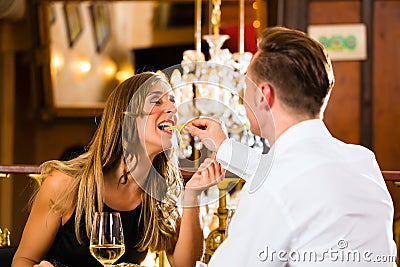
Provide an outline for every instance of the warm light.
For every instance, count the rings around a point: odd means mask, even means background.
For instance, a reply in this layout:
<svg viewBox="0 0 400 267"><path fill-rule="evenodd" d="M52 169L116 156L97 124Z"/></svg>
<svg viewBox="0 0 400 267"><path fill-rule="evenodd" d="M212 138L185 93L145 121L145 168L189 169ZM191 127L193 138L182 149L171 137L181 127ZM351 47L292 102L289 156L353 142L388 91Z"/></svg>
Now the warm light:
<svg viewBox="0 0 400 267"><path fill-rule="evenodd" d="M103 76L107 79L109 79L113 78L116 73L117 69L116 63L113 60L109 59L105 59L100 66L100 71Z"/></svg>
<svg viewBox="0 0 400 267"><path fill-rule="evenodd" d="M112 77L116 72L116 66L114 65L110 65L112 64L104 66L103 71L104 75L107 77Z"/></svg>
<svg viewBox="0 0 400 267"><path fill-rule="evenodd" d="M257 10L258 8L258 3L257 2L253 2L252 6L253 8L253 9Z"/></svg>
<svg viewBox="0 0 400 267"><path fill-rule="evenodd" d="M134 75L134 71L132 67L131 66L128 66L121 68L121 70L116 73L115 78L120 82L122 82L128 78Z"/></svg>
<svg viewBox="0 0 400 267"><path fill-rule="evenodd" d="M79 63L79 69L81 73L86 73L90 71L91 67L91 65L89 61L83 61Z"/></svg>
<svg viewBox="0 0 400 267"><path fill-rule="evenodd" d="M74 74L81 78L86 75L88 74L91 69L91 63L88 59L84 58L78 58L72 62L72 70Z"/></svg>
<svg viewBox="0 0 400 267"><path fill-rule="evenodd" d="M62 54L58 52L54 52L54 50L51 55L51 68L53 73L57 73L58 72L63 68L64 64L64 58Z"/></svg>
<svg viewBox="0 0 400 267"><path fill-rule="evenodd" d="M261 24L259 20L254 20L253 23L253 27L257 29L258 28L259 28Z"/></svg>

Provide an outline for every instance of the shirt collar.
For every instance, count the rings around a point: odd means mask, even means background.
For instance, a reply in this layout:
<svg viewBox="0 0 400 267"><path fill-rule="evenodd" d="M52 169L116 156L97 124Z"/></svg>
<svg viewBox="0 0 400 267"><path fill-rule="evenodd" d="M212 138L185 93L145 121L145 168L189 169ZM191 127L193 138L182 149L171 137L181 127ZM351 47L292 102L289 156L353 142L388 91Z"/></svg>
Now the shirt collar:
<svg viewBox="0 0 400 267"><path fill-rule="evenodd" d="M276 152L280 151L281 152L285 151L294 144L300 142L305 139L318 137L323 136L332 137L332 136L321 119L314 119L310 120L306 120L298 123L292 126L282 133L280 137L279 136L272 147Z"/></svg>

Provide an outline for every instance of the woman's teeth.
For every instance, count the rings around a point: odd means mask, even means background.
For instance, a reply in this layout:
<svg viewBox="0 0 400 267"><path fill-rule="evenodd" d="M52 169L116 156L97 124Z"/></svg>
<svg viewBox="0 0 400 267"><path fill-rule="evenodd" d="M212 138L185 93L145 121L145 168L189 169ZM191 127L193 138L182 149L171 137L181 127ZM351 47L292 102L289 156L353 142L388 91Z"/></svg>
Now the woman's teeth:
<svg viewBox="0 0 400 267"><path fill-rule="evenodd" d="M172 126L173 126L173 124L169 122L165 122L160 124L157 126L160 130L168 130L165 128Z"/></svg>

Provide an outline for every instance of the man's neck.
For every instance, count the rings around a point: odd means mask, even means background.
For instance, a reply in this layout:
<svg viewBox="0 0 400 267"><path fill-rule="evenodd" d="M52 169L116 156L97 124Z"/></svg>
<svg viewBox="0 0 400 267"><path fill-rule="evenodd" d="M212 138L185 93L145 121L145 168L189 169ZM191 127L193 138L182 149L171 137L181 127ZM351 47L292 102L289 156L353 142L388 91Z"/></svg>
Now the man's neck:
<svg viewBox="0 0 400 267"><path fill-rule="evenodd" d="M292 114L285 111L281 109L274 109L276 110L271 110L275 119L275 132L272 137L271 135L268 139L271 145L276 142L277 139L286 131L293 126L299 123L307 120L318 119L321 117L319 116L314 116L299 114Z"/></svg>

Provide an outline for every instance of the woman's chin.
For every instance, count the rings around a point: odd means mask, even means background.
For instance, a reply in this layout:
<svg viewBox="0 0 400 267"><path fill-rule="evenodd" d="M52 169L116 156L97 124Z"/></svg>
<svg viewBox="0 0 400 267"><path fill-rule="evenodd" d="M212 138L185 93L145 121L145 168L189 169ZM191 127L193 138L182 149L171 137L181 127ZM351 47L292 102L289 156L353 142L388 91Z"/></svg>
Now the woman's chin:
<svg viewBox="0 0 400 267"><path fill-rule="evenodd" d="M173 147L171 139L164 139L162 143L162 151L160 151L160 152L168 150L172 148Z"/></svg>

